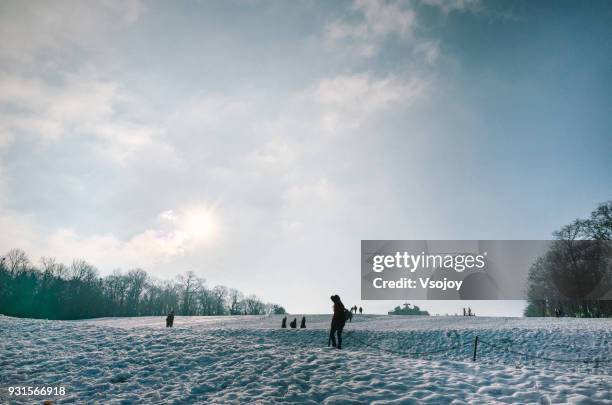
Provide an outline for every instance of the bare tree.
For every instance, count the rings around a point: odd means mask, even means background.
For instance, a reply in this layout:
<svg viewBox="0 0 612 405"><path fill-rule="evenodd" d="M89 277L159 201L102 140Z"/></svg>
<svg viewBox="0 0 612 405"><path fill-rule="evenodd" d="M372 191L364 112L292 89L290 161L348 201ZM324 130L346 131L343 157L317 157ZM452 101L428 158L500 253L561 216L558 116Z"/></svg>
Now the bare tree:
<svg viewBox="0 0 612 405"><path fill-rule="evenodd" d="M229 311L231 315L235 315L242 314L243 312L241 303L244 297L242 293L235 289L229 289Z"/></svg>
<svg viewBox="0 0 612 405"><path fill-rule="evenodd" d="M183 275L178 276L179 284L181 288L182 297L181 306L181 314L186 315L191 315L195 314L197 301L195 297L197 296L198 292L203 287L203 280L198 278L192 270Z"/></svg>
<svg viewBox="0 0 612 405"><path fill-rule="evenodd" d="M91 282L98 277L97 276L98 272L96 268L88 263L84 260L80 259L75 259L72 263L70 269L71 276L72 280L76 280L84 282Z"/></svg>
<svg viewBox="0 0 612 405"><path fill-rule="evenodd" d="M265 314L265 305L257 296L253 295L249 295L244 301L246 314L251 315L260 315Z"/></svg>
<svg viewBox="0 0 612 405"><path fill-rule="evenodd" d="M11 275L21 272L26 271L30 264L29 259L24 251L20 249L12 249L6 254L5 259L5 265L8 269Z"/></svg>
<svg viewBox="0 0 612 405"><path fill-rule="evenodd" d="M592 213L589 219L578 219L553 233L555 240L545 255L537 260L531 267L528 282L528 305L525 311L526 316L562 316L599 317L612 315L612 302L589 297L600 297L612 288L612 245L609 240L612 233L612 200L598 206Z"/></svg>
<svg viewBox="0 0 612 405"><path fill-rule="evenodd" d="M226 298L228 294L228 289L223 286L215 286L212 290L212 295L214 299L214 315L224 315L226 307Z"/></svg>

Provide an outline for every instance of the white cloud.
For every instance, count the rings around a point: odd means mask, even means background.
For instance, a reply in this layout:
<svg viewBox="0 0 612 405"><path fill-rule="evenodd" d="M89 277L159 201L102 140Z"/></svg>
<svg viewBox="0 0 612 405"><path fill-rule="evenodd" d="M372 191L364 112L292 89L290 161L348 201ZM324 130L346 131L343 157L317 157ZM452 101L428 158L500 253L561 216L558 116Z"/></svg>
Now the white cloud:
<svg viewBox="0 0 612 405"><path fill-rule="evenodd" d="M293 185L287 188L282 195L281 224L284 230L293 233L300 231L304 228L317 228L320 223L329 223L330 219L337 218L342 211L347 209L349 205L349 197L342 191L338 185L332 183L329 179L322 177L307 183Z"/></svg>
<svg viewBox="0 0 612 405"><path fill-rule="evenodd" d="M435 7L441 10L442 12L447 13L454 11L461 11L472 10L476 9L479 5L480 0L420 0L421 2L430 6Z"/></svg>
<svg viewBox="0 0 612 405"><path fill-rule="evenodd" d="M141 0L124 0L120 1L112 0L101 0L101 6L109 10L111 14L116 15L123 19L127 23L132 23L136 22L144 11L145 7Z"/></svg>
<svg viewBox="0 0 612 405"><path fill-rule="evenodd" d="M423 94L428 84L426 80L416 77L406 80L393 76L378 78L365 74L343 75L321 80L316 84L297 95L296 102L310 110L314 117L307 121L309 125L313 124L313 118L319 129L326 133L337 134L347 130L353 130L360 127L377 113L396 104L410 103Z"/></svg>
<svg viewBox="0 0 612 405"><path fill-rule="evenodd" d="M104 34L117 27L118 23L129 24L136 22L145 8L139 0L116 1L106 0L100 2L88 1L79 2L58 0L52 1L9 1L0 2L0 58L3 62L26 63L41 63L46 66L52 66L57 63L61 63L61 57L71 53L80 48L87 48L91 49L103 44L106 39Z"/></svg>
<svg viewBox="0 0 612 405"><path fill-rule="evenodd" d="M435 64L439 57L440 53L440 46L439 41L425 41L416 45L415 49L416 53L421 55L426 62L431 65Z"/></svg>
<svg viewBox="0 0 612 405"><path fill-rule="evenodd" d="M416 32L420 24L415 8L415 2L407 0L354 0L351 8L351 12L329 24L325 29L324 40L326 46L332 50L346 56L354 56L364 58L371 58L376 56L386 40L393 38L397 38L415 47L416 53L421 55L427 63L434 64L439 54L439 43L431 39L417 37ZM435 8L446 14L455 11L479 11L479 0L419 0L424 4Z"/></svg>
<svg viewBox="0 0 612 405"><path fill-rule="evenodd" d="M137 157L143 152L158 157L168 164L177 164L173 148L165 139L165 128L142 123L135 119L130 110L138 108L138 104L144 102L133 95L129 95L115 83L84 75L67 75L62 83L52 84L40 79L23 77L14 75L7 75L0 79L0 118L2 122L0 129L0 145L5 147L18 136L28 136L51 142L70 137L91 137L97 140L95 153L123 166L130 158Z"/></svg>
<svg viewBox="0 0 612 405"><path fill-rule="evenodd" d="M166 210L159 214L159 219L160 219L164 221L174 221L178 219L178 217L174 210Z"/></svg>
<svg viewBox="0 0 612 405"><path fill-rule="evenodd" d="M163 265L179 257L214 246L221 234L216 211L208 205L198 205L181 209L162 212L159 216L164 221L137 233L126 239L122 239L112 234L84 234L73 228L63 227L49 233L39 226L32 217L0 210L0 225L3 230L0 240L0 246L7 250L11 248L22 248L34 259L41 256L55 257L66 264L75 258L83 258L106 272L115 268L144 267Z"/></svg>
<svg viewBox="0 0 612 405"><path fill-rule="evenodd" d="M407 6L405 2L389 2L385 0L355 0L353 4L353 10L358 16L358 21L351 21L346 18L332 22L327 28L325 37L328 45L336 49L339 45L359 56L370 57L377 52L381 41L392 35L402 38L408 38L412 35L416 20L415 11Z"/></svg>
<svg viewBox="0 0 612 405"><path fill-rule="evenodd" d="M69 134L77 128L89 126L109 118L113 112L113 104L118 96L116 86L112 83L81 77L67 77L64 83L56 85L51 85L40 79L28 78L12 75L6 75L0 79L0 106L4 107L0 112L7 127L11 127L15 131L31 133L44 138L57 138Z"/></svg>
<svg viewBox="0 0 612 405"><path fill-rule="evenodd" d="M229 122L233 122L245 116L252 108L250 102L242 98L232 97L212 94L193 98L186 102L180 103L173 114L169 118L169 125L173 127L192 132L198 132L217 129L221 127L225 127Z"/></svg>

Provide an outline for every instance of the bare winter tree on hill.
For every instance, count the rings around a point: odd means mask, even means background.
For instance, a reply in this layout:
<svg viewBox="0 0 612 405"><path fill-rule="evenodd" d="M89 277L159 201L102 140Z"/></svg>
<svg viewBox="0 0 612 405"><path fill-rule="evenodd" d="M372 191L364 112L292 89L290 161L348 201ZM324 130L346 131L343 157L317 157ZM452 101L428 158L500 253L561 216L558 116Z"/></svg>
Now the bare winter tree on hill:
<svg viewBox="0 0 612 405"><path fill-rule="evenodd" d="M588 219L578 219L553 233L554 241L549 251L535 262L530 270L528 290L528 305L525 311L525 316L567 316L590 317L612 317L612 301L591 299L588 297L597 297L609 292L612 285L612 226L612 200L600 205L593 211Z"/></svg>

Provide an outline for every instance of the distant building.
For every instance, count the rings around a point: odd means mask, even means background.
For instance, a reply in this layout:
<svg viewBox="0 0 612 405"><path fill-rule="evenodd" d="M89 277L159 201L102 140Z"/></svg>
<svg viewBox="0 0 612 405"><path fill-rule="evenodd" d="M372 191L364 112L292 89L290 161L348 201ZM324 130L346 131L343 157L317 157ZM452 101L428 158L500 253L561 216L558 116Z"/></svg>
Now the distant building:
<svg viewBox="0 0 612 405"><path fill-rule="evenodd" d="M395 307L394 311L389 311L388 314L391 315L420 315L429 316L429 313L426 311L421 311L419 307L415 305L415 306L411 307L409 303L405 303L404 305L403 303L403 308L399 306Z"/></svg>

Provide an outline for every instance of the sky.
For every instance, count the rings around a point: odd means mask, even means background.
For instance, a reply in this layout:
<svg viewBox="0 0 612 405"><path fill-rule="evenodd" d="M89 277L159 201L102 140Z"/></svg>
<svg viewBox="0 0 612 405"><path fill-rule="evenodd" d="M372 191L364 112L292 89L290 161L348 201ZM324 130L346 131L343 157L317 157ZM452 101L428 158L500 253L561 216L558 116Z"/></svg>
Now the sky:
<svg viewBox="0 0 612 405"><path fill-rule="evenodd" d="M587 216L596 205L611 198L612 148L612 4L608 2L432 0L392 1L150 1L0 1L0 252L23 248L34 262L46 255L67 263L80 257L95 265L102 274L139 267L159 279L169 279L189 270L206 279L208 285L224 284L281 304L291 313L329 313L331 293L339 294L346 305L359 304L368 312L384 313L399 303L387 301L360 301L360 240L365 239L548 239L554 230L576 218ZM416 303L432 313L455 313L469 304L478 314L520 316L525 302L426 302Z"/></svg>

